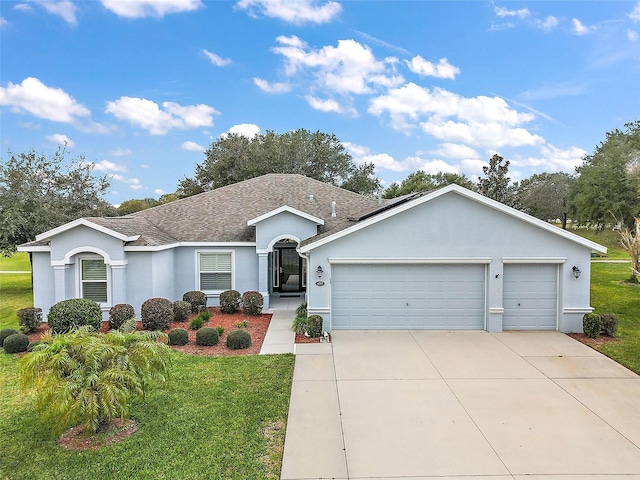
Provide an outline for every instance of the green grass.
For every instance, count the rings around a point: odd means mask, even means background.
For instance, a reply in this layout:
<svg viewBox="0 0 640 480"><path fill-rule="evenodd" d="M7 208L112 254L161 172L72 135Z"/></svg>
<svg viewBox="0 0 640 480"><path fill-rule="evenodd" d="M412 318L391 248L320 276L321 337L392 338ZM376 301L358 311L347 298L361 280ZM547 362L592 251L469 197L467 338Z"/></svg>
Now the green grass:
<svg viewBox="0 0 640 480"><path fill-rule="evenodd" d="M628 278L630 273L628 264L592 263L591 268L591 305L595 308L595 312L600 314L609 313L615 314L619 318L618 340L598 346L598 350L640 375L640 286L620 284L624 279Z"/></svg>
<svg viewBox="0 0 640 480"><path fill-rule="evenodd" d="M617 232L609 229L599 232L582 228L575 230L568 230L571 232L604 246L608 248L608 254L600 256L602 259L621 260L630 260L629 256L620 244L620 234Z"/></svg>
<svg viewBox="0 0 640 480"><path fill-rule="evenodd" d="M19 252L10 257L6 257L0 254L0 271L24 271L31 272L31 266L29 258L29 254L25 252Z"/></svg>
<svg viewBox="0 0 640 480"><path fill-rule="evenodd" d="M133 417L139 422L139 431L121 443L96 451L68 451L61 449L50 435L50 430L37 414L28 397L21 394L17 384L17 358L0 353L0 409L3 413L0 417L0 479L84 479L89 478L112 479L199 479L203 478L226 479L279 479L294 360L292 355L239 356L218 358L189 356L176 352L169 380L152 390L145 403L134 406Z"/></svg>
<svg viewBox="0 0 640 480"><path fill-rule="evenodd" d="M26 274L0 274L0 329L18 327L18 319L16 315L17 310L26 307L33 306L33 298L31 284L31 273ZM0 271L30 271L30 267L29 258L27 253L19 253L9 258L0 256Z"/></svg>

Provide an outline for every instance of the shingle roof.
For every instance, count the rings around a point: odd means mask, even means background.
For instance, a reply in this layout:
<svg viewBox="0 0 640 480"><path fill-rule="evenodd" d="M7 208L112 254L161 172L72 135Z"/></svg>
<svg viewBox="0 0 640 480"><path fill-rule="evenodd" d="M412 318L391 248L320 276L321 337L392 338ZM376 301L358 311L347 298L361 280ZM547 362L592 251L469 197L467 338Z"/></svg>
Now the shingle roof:
<svg viewBox="0 0 640 480"><path fill-rule="evenodd" d="M248 221L285 205L325 220L325 225L319 227L318 234L323 236L343 229L354 223L348 218L355 218L380 206L376 200L297 174L269 174L121 217L113 218L90 218L92 222L126 235L142 235L137 241L128 245L164 245L177 242L255 242L255 227L246 226ZM336 217L331 217L332 202L336 202Z"/></svg>

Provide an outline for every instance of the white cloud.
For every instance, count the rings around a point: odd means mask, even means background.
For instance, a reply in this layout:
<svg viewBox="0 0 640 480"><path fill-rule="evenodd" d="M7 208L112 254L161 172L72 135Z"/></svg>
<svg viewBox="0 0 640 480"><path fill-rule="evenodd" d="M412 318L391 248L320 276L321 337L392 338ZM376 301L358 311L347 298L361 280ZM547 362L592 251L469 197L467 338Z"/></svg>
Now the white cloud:
<svg viewBox="0 0 640 480"><path fill-rule="evenodd" d="M250 15L256 17L258 13L271 18L277 18L289 23L298 24L313 23L318 24L330 22L341 12L342 8L340 4L333 1L329 1L324 4L320 4L317 0L241 0L237 2L237 7L248 11Z"/></svg>
<svg viewBox="0 0 640 480"><path fill-rule="evenodd" d="M386 153L380 153L376 154L372 153L368 147L347 142L343 142L343 145L351 155L355 163L360 164L369 163L373 163L377 169L390 170L388 171L403 172L409 170L414 167L413 161L411 158L405 161L398 161L393 157Z"/></svg>
<svg viewBox="0 0 640 480"><path fill-rule="evenodd" d="M154 193L157 195L161 196L166 194L167 192L163 191L165 190L160 189L156 189L155 188Z"/></svg>
<svg viewBox="0 0 640 480"><path fill-rule="evenodd" d="M435 174L440 172L447 173L460 173L460 168L456 165L452 165L444 161L439 159L425 160L419 157L412 157L412 161L419 165L419 170L422 170L426 173L431 174Z"/></svg>
<svg viewBox="0 0 640 480"><path fill-rule="evenodd" d="M573 146L565 149L558 148L550 144L545 144L540 149L540 157L529 157L525 158L517 157L510 162L517 167L533 167L537 172L550 171L554 172L561 171L572 173L575 171L575 167L579 166L582 162L582 158L588 153L581 148Z"/></svg>
<svg viewBox="0 0 640 480"><path fill-rule="evenodd" d="M265 80L254 76L253 80L255 85L263 91L263 92L271 94L280 94L287 93L292 90L292 85L288 83L269 82Z"/></svg>
<svg viewBox="0 0 640 480"><path fill-rule="evenodd" d="M108 160L102 160L102 161L94 163L94 169L101 172L121 172L125 173L128 171L127 167L123 165L117 164Z"/></svg>
<svg viewBox="0 0 640 480"><path fill-rule="evenodd" d="M187 141L182 143L181 148L185 150L191 151L195 151L204 152L206 149L202 146L192 141Z"/></svg>
<svg viewBox="0 0 640 480"><path fill-rule="evenodd" d="M132 154L132 150L130 149L125 149L118 147L117 149L110 151L110 155L115 157L128 156Z"/></svg>
<svg viewBox="0 0 640 480"><path fill-rule="evenodd" d="M580 36L585 35L591 33L595 30L595 26L586 26L579 20L573 17L572 21L572 31L575 35Z"/></svg>
<svg viewBox="0 0 640 480"><path fill-rule="evenodd" d="M19 11L27 12L31 12L33 10L31 6L32 5L30 5L26 3L20 3L15 5L14 5L13 9Z"/></svg>
<svg viewBox="0 0 640 480"><path fill-rule="evenodd" d="M548 16L544 21L540 20L537 21L537 25L543 30L548 32L552 30L558 26L559 22L558 18L554 16Z"/></svg>
<svg viewBox="0 0 640 480"><path fill-rule="evenodd" d="M62 18L71 25L77 25L76 12L77 8L75 4L69 0L32 0L36 3L44 8L49 14L56 15Z"/></svg>
<svg viewBox="0 0 640 480"><path fill-rule="evenodd" d="M442 156L447 158L458 159L479 159L479 154L476 150L465 145L452 143L441 143L437 149L427 152L434 155Z"/></svg>
<svg viewBox="0 0 640 480"><path fill-rule="evenodd" d="M122 17L131 18L156 17L162 17L168 14L187 12L196 10L204 6L201 0L101 0L103 6L117 15Z"/></svg>
<svg viewBox="0 0 640 480"><path fill-rule="evenodd" d="M324 112L328 112L343 113L348 114L352 116L357 116L357 111L351 107L347 106L343 106L337 101L333 99L329 99L323 100L308 94L305 98L310 106L314 109Z"/></svg>
<svg viewBox="0 0 640 480"><path fill-rule="evenodd" d="M477 177L483 174L483 170L482 170L484 166L488 166L488 162L478 159L465 159L461 162L463 173L469 174L473 177Z"/></svg>
<svg viewBox="0 0 640 480"><path fill-rule="evenodd" d="M230 134L235 134L244 136L250 139L256 136L261 130L259 126L255 124L247 123L241 123L233 126L226 132L220 136L224 138Z"/></svg>
<svg viewBox="0 0 640 480"><path fill-rule="evenodd" d="M509 17L527 18L530 14L530 11L526 8L521 9L517 10L509 10L504 7L495 7L495 12L497 16L502 18Z"/></svg>
<svg viewBox="0 0 640 480"><path fill-rule="evenodd" d="M139 179L137 178L127 178L119 174L112 174L108 176L114 180L127 184L131 189L135 190L139 190L143 189L143 187L140 183Z"/></svg>
<svg viewBox="0 0 640 480"><path fill-rule="evenodd" d="M639 0L632 12L629 13L628 16L632 21L632 22L636 23L640 22L640 2Z"/></svg>
<svg viewBox="0 0 640 480"><path fill-rule="evenodd" d="M640 39L638 32L637 32L633 30L627 30L626 33L627 39L631 41L637 41L639 37Z"/></svg>
<svg viewBox="0 0 640 480"><path fill-rule="evenodd" d="M61 145L66 144L66 146L71 148L75 146L75 142L72 141L67 135L61 134L53 134L46 136L46 138L53 143L57 145Z"/></svg>
<svg viewBox="0 0 640 480"><path fill-rule="evenodd" d="M9 23L4 17L0 17L0 28L3 28L9 25Z"/></svg>
<svg viewBox="0 0 640 480"><path fill-rule="evenodd" d="M356 33L361 36L370 43L372 43L397 52L401 54L406 56L410 56L412 54L407 49L400 47L373 36L359 30L355 30L355 34Z"/></svg>
<svg viewBox="0 0 640 480"><path fill-rule="evenodd" d="M61 89L48 87L35 77L28 77L19 84L8 83L6 87L0 87L0 105L10 106L14 112L27 112L39 118L66 123L72 123L80 117L86 117L90 116L90 111Z"/></svg>
<svg viewBox="0 0 640 480"><path fill-rule="evenodd" d="M139 98L124 96L107 104L106 112L112 114L118 118L146 130L153 135L163 135L172 129L188 129L209 126L213 126L213 115L219 113L214 108L204 104L185 106L172 102L163 102L162 107L150 100Z"/></svg>
<svg viewBox="0 0 640 480"><path fill-rule="evenodd" d="M375 87L390 87L397 86L405 80L396 74L392 63L377 60L369 47L352 40L339 40L337 47L331 46L325 46L316 50L310 49L307 44L296 36L280 36L275 40L281 45L272 49L276 53L283 56L285 60L285 72L289 77L307 69L314 74L315 82L319 86L341 94L363 94L372 93Z"/></svg>
<svg viewBox="0 0 640 480"><path fill-rule="evenodd" d="M418 55L414 57L409 61L405 60L405 62L411 71L421 76L430 76L438 78L451 79L455 79L455 76L460 73L460 69L448 62L447 58L441 58L437 64L430 62Z"/></svg>
<svg viewBox="0 0 640 480"><path fill-rule="evenodd" d="M232 60L228 58L224 59L218 55L203 48L202 52L210 61L213 64L220 67L225 66L233 62L232 61Z"/></svg>

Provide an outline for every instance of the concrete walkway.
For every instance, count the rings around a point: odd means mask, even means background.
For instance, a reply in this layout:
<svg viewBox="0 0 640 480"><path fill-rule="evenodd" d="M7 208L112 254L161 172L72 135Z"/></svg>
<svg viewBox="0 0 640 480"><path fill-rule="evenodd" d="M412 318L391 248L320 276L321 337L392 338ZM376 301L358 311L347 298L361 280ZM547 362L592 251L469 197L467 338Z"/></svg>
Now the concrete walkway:
<svg viewBox="0 0 640 480"><path fill-rule="evenodd" d="M406 331L373 332L333 331L332 344L300 345L297 352L281 475L282 480L330 478L392 480L443 479L524 480L535 474L535 480L640 480L640 377L590 348L558 332L414 332Z"/></svg>

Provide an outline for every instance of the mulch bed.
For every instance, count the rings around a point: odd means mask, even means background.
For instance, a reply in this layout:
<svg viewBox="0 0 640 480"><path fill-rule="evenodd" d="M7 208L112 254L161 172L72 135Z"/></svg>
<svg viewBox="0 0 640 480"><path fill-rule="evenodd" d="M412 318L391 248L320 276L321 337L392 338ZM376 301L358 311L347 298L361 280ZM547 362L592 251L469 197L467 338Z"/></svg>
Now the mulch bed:
<svg viewBox="0 0 640 480"><path fill-rule="evenodd" d="M307 337L303 334L296 334L295 339L295 343L298 344L319 343L320 343L320 340L319 336L318 338Z"/></svg>
<svg viewBox="0 0 640 480"><path fill-rule="evenodd" d="M106 446L123 441L138 430L138 423L134 420L122 420L115 418L108 425L96 434L86 436L84 433L84 427L81 425L66 430L58 440L58 444L63 448L69 450L98 450Z"/></svg>
<svg viewBox="0 0 640 480"><path fill-rule="evenodd" d="M613 337L610 337L602 335L594 339L588 337L583 333L568 333L567 335L573 338L578 341L595 349L596 347L600 345L617 341L617 338Z"/></svg>

